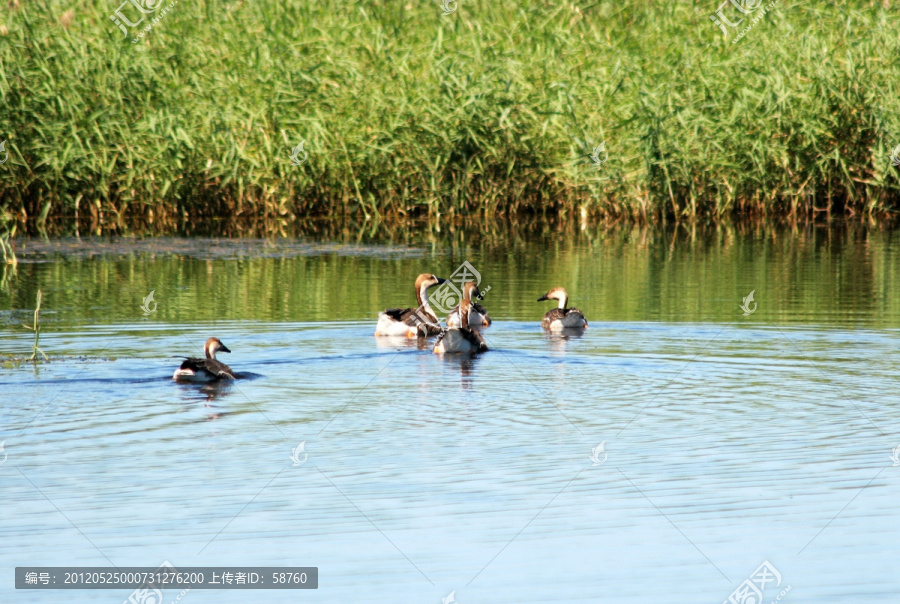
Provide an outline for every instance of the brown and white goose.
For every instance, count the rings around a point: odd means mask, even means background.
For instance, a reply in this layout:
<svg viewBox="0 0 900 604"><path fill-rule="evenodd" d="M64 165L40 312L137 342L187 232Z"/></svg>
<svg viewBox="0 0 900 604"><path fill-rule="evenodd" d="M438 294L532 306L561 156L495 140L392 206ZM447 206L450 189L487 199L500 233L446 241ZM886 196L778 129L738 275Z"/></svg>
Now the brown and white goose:
<svg viewBox="0 0 900 604"><path fill-rule="evenodd" d="M216 359L216 352L231 352L217 337L211 337L206 342L204 348L206 358L186 358L173 375L173 379L179 381L202 382L208 382L220 380L233 380L237 378L230 367Z"/></svg>
<svg viewBox="0 0 900 604"><path fill-rule="evenodd" d="M460 326L449 328L443 331L436 342L433 350L434 354L455 353L463 353L474 354L487 351L488 347L480 331L469 328L469 322L473 312L471 300L463 299L460 304L459 309Z"/></svg>
<svg viewBox="0 0 900 604"><path fill-rule="evenodd" d="M419 306L415 308L390 308L380 313L375 332L375 336L401 336L411 338L435 335L441 332L439 320L429 304L427 290L446 281L432 274L423 273L418 276L415 283L416 298Z"/></svg>
<svg viewBox="0 0 900 604"><path fill-rule="evenodd" d="M588 324L582 312L576 308L566 308L568 300L568 295L565 289L561 287L555 287L537 300L540 301L555 299L559 301L558 307L547 312L544 316L541 325L544 329L548 329L552 331L560 331L564 329L575 328L586 328Z"/></svg>
<svg viewBox="0 0 900 604"><path fill-rule="evenodd" d="M474 281L469 281L464 284L463 289L463 300L469 300L473 302L469 317L469 326L474 329L490 326L492 322L486 310L482 305L475 301L475 299L482 299L482 294ZM448 328L458 327L460 322L459 305L450 310L450 312L447 318L447 324Z"/></svg>

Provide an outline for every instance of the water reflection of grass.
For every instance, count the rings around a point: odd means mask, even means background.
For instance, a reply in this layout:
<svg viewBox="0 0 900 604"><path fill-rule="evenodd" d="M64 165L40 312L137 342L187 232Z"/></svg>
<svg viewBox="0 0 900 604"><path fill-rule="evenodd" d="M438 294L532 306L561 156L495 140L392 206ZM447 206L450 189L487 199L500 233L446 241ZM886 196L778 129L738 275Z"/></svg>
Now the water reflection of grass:
<svg viewBox="0 0 900 604"><path fill-rule="evenodd" d="M499 214L519 211L637 216L751 213L878 212L898 206L898 173L888 162L889 150L900 143L900 49L896 33L899 8L868 2L830 3L772 10L740 44L732 45L708 19L718 3L628 2L623 3L461 2L456 13L443 17L437 3L306 2L184 2L137 45L109 20L112 3L81 4L70 19L57 19L70 6L58 0L22 2L0 17L1 116L10 155L0 178L0 195L7 218L70 226L76 214L86 228L136 228L154 232L222 226L275 232L308 215L345 214L397 221L413 215ZM608 159L599 170L589 159L593 147L605 141ZM301 165L291 165L290 150L303 140L309 156Z"/></svg>
<svg viewBox="0 0 900 604"><path fill-rule="evenodd" d="M45 294L51 352L55 361L64 347L57 344L56 334L73 327L122 323L153 330L162 326L217 325L237 321L250 333L264 322L361 321L369 334L381 309L415 302L413 282L423 270L447 277L466 259L481 272L483 287L492 287L484 302L495 321L539 321L545 310L534 300L553 286L566 286L573 302L600 332L603 322L665 321L834 324L896 327L900 318L900 297L892 296L892 284L900 280L897 231L843 223L826 229L813 224L778 227L764 223L706 226L683 224L661 228L638 225L606 229L541 225L483 236L477 225L469 229L388 231L398 238L380 255L370 246L357 247L357 232L332 234L336 245L302 247L289 240L275 249L263 240L235 240L238 249L204 240L151 240L161 245L147 248L142 241L90 239L33 243L17 241L20 266L7 291L0 291L0 308L26 321L39 287ZM759 309L750 317L744 317L739 305L752 289ZM144 316L140 305L152 289L159 308L149 317ZM408 242L409 253L396 251ZM93 255L79 251L93 247Z"/></svg>

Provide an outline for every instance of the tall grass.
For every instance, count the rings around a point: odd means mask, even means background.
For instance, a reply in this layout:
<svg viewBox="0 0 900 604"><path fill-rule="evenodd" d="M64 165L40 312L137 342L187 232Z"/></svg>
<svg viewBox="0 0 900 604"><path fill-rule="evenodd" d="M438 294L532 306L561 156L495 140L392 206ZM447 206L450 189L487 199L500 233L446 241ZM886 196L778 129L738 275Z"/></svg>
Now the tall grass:
<svg viewBox="0 0 900 604"><path fill-rule="evenodd" d="M180 0L137 45L108 18L119 3L96 0L14 0L0 19L0 137L8 138L9 161L0 167L0 209L4 218L33 228L84 225L171 231L188 224L284 224L306 216L347 215L390 220L410 216L493 216L524 211L549 216L580 214L647 218L747 214L863 213L881 217L900 208L900 178L887 157L900 140L900 6L887 7L880 1L782 3L734 45L709 19L718 2L635 1L567 3L536 0L459 0L457 12L443 17L438 2ZM598 170L587 155L604 140L610 159ZM308 161L292 166L289 151L304 139Z"/></svg>

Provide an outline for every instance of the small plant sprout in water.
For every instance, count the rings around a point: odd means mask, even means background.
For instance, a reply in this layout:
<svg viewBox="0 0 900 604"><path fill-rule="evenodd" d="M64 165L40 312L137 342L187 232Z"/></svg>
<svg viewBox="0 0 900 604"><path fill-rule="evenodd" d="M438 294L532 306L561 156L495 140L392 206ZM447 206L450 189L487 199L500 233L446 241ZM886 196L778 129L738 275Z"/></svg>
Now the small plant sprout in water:
<svg viewBox="0 0 900 604"><path fill-rule="evenodd" d="M605 140L595 147L590 155L591 160L593 164L599 169L608 159L608 153L605 146Z"/></svg>
<svg viewBox="0 0 900 604"><path fill-rule="evenodd" d="M447 15L451 14L457 10L458 4L458 0L441 0L442 15Z"/></svg>
<svg viewBox="0 0 900 604"><path fill-rule="evenodd" d="M144 297L142 304L140 307L143 312L143 316L148 316L156 312L157 308L157 304L154 300L154 296L155 290L151 290L148 296Z"/></svg>
<svg viewBox="0 0 900 604"><path fill-rule="evenodd" d="M754 302L754 296L755 290L752 290L747 296L743 298L743 302L740 306L744 316L748 316L754 313L758 306L758 304ZM752 308L749 306L752 302Z"/></svg>
<svg viewBox="0 0 900 604"><path fill-rule="evenodd" d="M290 457L294 467L300 466L307 461L308 457L308 453L305 452L305 441L302 441L299 445L292 450L292 454ZM302 459L299 458L302 453Z"/></svg>
<svg viewBox="0 0 900 604"><path fill-rule="evenodd" d="M900 167L900 145L897 145L893 150L890 158L892 162L892 165Z"/></svg>
<svg viewBox="0 0 900 604"><path fill-rule="evenodd" d="M3 442L0 442L0 454L2 454L2 459L0 459L0 465L2 465L6 461L8 456L4 449L5 443L5 441L1 441Z"/></svg>
<svg viewBox="0 0 900 604"><path fill-rule="evenodd" d="M15 268L17 265L17 258L14 250L12 246L9 242L11 234L8 230L7 232L0 234L0 250L3 256L4 264L11 265Z"/></svg>
<svg viewBox="0 0 900 604"><path fill-rule="evenodd" d="M608 456L605 450L605 440L598 445L592 449L592 453L590 457L594 467L600 466L606 461Z"/></svg>
<svg viewBox="0 0 900 604"><path fill-rule="evenodd" d="M893 463L893 467L900 466L900 445L892 449L892 455L890 458Z"/></svg>
<svg viewBox="0 0 900 604"><path fill-rule="evenodd" d="M34 320L32 326L25 325L26 329L31 329L35 333L32 355L28 360L33 361L38 361L37 357L38 353L42 356L45 361L50 360L47 356L39 347L40 325L39 321L40 319L39 315L42 299L42 292L39 288L37 295L36 307L34 313Z"/></svg>
<svg viewBox="0 0 900 604"><path fill-rule="evenodd" d="M307 160L308 156L308 152L303 149L303 145L307 142L303 139L297 146L293 148L290 156L292 165L297 166L301 165Z"/></svg>
<svg viewBox="0 0 900 604"><path fill-rule="evenodd" d="M442 604L458 604L455 599L455 590L451 592L447 595L448 596L442 598Z"/></svg>

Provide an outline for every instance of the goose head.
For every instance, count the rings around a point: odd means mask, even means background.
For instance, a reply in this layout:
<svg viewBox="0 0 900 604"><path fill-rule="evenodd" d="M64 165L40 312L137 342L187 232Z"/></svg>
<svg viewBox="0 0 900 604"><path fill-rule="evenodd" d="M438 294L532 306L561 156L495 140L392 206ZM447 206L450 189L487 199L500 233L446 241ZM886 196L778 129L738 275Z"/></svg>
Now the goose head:
<svg viewBox="0 0 900 604"><path fill-rule="evenodd" d="M538 299L537 301L541 301L554 299L559 301L559 309L565 309L568 299L568 295L565 289L561 287L555 287Z"/></svg>
<svg viewBox="0 0 900 604"><path fill-rule="evenodd" d="M446 280L429 273L422 273L417 277L415 286L416 290L417 301L420 307L426 306L430 313L430 307L427 306L427 290L432 287L446 282Z"/></svg>
<svg viewBox="0 0 900 604"><path fill-rule="evenodd" d="M417 277L415 286L417 291L423 291L423 286L426 290L429 288L443 283L447 280L437 277L435 274L423 273Z"/></svg>
<svg viewBox="0 0 900 604"><path fill-rule="evenodd" d="M204 349L207 359L215 359L216 352L222 352L229 353L231 352L217 337L211 337L206 341Z"/></svg>
<svg viewBox="0 0 900 604"><path fill-rule="evenodd" d="M476 282L472 281L469 281L464 284L463 289L463 298L467 300L472 300L476 298L480 299L482 295L480 291L477 286Z"/></svg>

